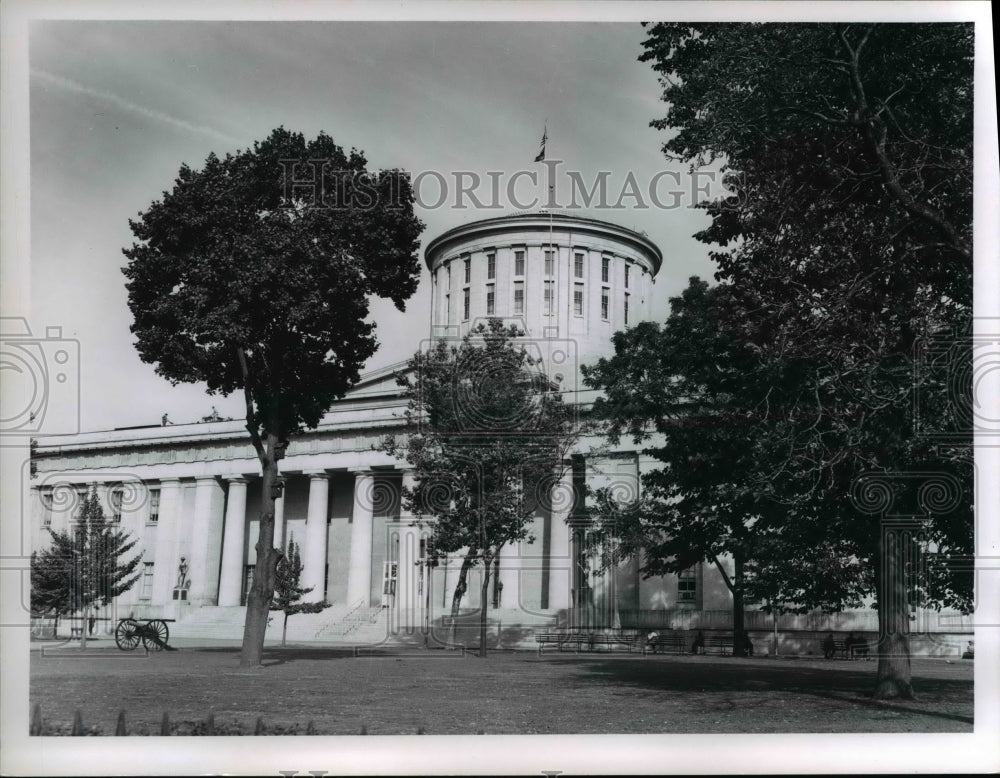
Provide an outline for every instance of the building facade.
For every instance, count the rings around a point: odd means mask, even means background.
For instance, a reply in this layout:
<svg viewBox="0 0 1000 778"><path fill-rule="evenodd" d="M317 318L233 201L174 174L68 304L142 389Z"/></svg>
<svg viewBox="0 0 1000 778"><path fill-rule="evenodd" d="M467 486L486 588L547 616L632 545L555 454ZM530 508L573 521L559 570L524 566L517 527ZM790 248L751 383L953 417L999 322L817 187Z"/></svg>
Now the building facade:
<svg viewBox="0 0 1000 778"><path fill-rule="evenodd" d="M64 529L74 520L84 491L96 486L108 517L139 540L143 567L139 583L115 602L115 615L175 619L174 634L238 638L242 633L244 604L255 559L261 495L260 466L241 420L99 431L39 440L35 455L36 475L30 483L32 549L47 545L47 528ZM293 439L280 466L287 485L277 504L275 547L298 543L304 564L302 586L313 588L307 599L324 599L334 606L320 614L296 617L295 639L330 640L409 636L443 640L438 629L449 613L461 559L430 566L425 558L431 527L407 514L399 496L410 475L404 463L378 449L385 436L400 433L406 403L395 380L401 363L368 374L328 412L317 428ZM581 385L579 367L612 353L611 334L650 317L653 283L663 260L660 250L644 235L607 222L555 214L521 214L473 222L445 232L426 245L425 257L432 283L429 338L459 338L478 322L494 316L519 325L544 368L582 415L595 397ZM534 541L503 549L487 602L481 603L475 570L462 603L464 615L477 621L480 607L489 609L499 640L522 641L533 627L571 624L598 627L710 624L714 613L724 629L732 600L718 572L700 565L678 575L642 579L635 558L603 573L599 563L604 539L579 522L585 485L611 488L625 498L639 494L641 473L656 465L626 444L609 450L605 440L581 438L562 478L532 519ZM872 613L843 622L857 629L873 629ZM748 625L766 627L763 613ZM414 338L414 351L426 345L426 338Z"/></svg>

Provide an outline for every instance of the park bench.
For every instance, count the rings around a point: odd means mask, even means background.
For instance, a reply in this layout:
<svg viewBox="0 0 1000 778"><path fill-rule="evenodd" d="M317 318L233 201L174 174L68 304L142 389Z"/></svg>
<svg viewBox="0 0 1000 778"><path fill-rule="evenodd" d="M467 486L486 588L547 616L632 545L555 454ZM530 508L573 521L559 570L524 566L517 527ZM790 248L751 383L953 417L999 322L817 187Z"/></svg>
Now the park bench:
<svg viewBox="0 0 1000 778"><path fill-rule="evenodd" d="M704 636L701 653L708 653L710 650L714 652L716 651L724 655L729 654L732 648L733 638L731 634L713 635Z"/></svg>
<svg viewBox="0 0 1000 778"><path fill-rule="evenodd" d="M556 646L557 650L562 650L564 645L575 645L579 651L579 635L573 635L565 633L549 632L535 633L535 640L538 644L538 653L541 654L546 644Z"/></svg>
<svg viewBox="0 0 1000 778"><path fill-rule="evenodd" d="M630 652L635 644L635 640L632 636L621 633L617 634L589 633L582 632L570 633L544 632L535 634L535 640L538 645L538 653L541 654L546 645L554 645L560 651L567 647L572 648L578 652L583 649L594 650L603 648L610 651L618 647L625 646Z"/></svg>
<svg viewBox="0 0 1000 778"><path fill-rule="evenodd" d="M866 641L856 642L852 644L849 649L846 640L835 640L833 643L832 658L857 659L859 656L867 658L870 653L870 647Z"/></svg>
<svg viewBox="0 0 1000 778"><path fill-rule="evenodd" d="M685 635L676 633L660 634L652 641L648 641L645 637L641 637L642 643L642 652L644 655L649 652L657 653L661 650L674 653L686 653L689 649L690 640Z"/></svg>
<svg viewBox="0 0 1000 778"><path fill-rule="evenodd" d="M594 650L598 648L605 648L610 651L624 646L627 651L631 652L636 643L635 637L631 635L623 633L615 634L590 634L587 645L590 650Z"/></svg>

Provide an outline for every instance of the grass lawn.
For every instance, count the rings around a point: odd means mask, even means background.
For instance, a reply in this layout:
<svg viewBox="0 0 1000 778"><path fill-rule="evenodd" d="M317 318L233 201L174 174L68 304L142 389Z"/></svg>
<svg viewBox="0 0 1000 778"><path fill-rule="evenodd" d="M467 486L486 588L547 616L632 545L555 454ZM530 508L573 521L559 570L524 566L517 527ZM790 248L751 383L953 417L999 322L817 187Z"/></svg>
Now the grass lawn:
<svg viewBox="0 0 1000 778"><path fill-rule="evenodd" d="M258 716L272 733L304 734L309 720L319 735L358 735L363 725L369 735L429 734L515 734L972 732L973 726L973 662L917 658L912 661L916 701L876 702L867 697L874 684L877 662L739 658L619 654L495 653L485 660L457 652L408 650L356 658L349 649L290 647L265 649L265 668L249 671L238 668L238 648L186 648L144 656L105 647L79 658L70 647L57 656L31 654L30 702L40 704L47 734L68 734L75 709L80 709L84 725L100 734L113 734L119 711L125 709L129 734L158 734L164 710L184 735L211 712L218 734L252 734Z"/></svg>

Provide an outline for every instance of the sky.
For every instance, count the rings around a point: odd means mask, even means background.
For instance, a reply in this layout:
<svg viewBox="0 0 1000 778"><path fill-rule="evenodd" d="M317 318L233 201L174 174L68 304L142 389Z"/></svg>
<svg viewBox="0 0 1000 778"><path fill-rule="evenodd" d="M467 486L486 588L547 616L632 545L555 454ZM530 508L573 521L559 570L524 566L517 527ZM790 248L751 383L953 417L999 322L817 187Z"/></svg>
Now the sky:
<svg viewBox="0 0 1000 778"><path fill-rule="evenodd" d="M171 385L138 359L131 337L121 249L133 241L128 222L171 187L182 162L200 168L210 151L220 155L246 148L280 125L312 137L323 130L342 146L362 148L373 168L398 167L422 176L417 214L425 224L423 244L460 223L518 211L506 196L507 181L517 171L544 173L534 159L547 128L547 159L564 160L557 169L559 199L569 205L566 171L577 171L589 188L599 171L607 171L608 205L616 205L631 172L641 196L622 198L618 209L584 208L576 212L643 230L665 253L654 296L655 319L666 318L669 297L680 293L690 275L712 276L706 248L691 236L708 224L704 214L689 207L695 198L685 166L667 161L659 150L666 136L648 124L665 113L657 77L648 64L637 62L645 32L638 23L94 21L33 21L30 30L31 293L33 330L59 325L63 337L79 341L81 431L157 423L165 412L176 423L195 421L217 407L224 415L241 416L242 399L208 397L202 385ZM428 332L430 281L424 269L420 285L403 314L379 299L371 306L382 346L365 367L373 369L409 358ZM469 197L459 199L454 182L457 171L501 175L500 210L478 211ZM523 176L513 194L522 205L545 195L544 177L537 188ZM649 185L659 171L672 171L657 181L657 203L649 195ZM448 199L438 208L440 187L436 172L448 183ZM490 205L490 187L486 182L475 192Z"/></svg>

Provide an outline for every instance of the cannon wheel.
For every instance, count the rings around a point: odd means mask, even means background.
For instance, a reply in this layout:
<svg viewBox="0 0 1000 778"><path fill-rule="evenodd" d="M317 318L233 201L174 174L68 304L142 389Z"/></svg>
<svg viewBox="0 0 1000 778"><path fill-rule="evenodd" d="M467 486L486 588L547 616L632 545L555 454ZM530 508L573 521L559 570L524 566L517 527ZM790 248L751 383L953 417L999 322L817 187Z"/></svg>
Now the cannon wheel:
<svg viewBox="0 0 1000 778"><path fill-rule="evenodd" d="M118 647L122 650L130 651L136 648L140 641L139 626L137 622L131 619L125 619L118 623L115 633L115 640Z"/></svg>
<svg viewBox="0 0 1000 778"><path fill-rule="evenodd" d="M162 650L165 647L169 637L169 632L166 623L160 620L153 620L148 623L143 632L142 639L143 645L147 650L156 651Z"/></svg>

